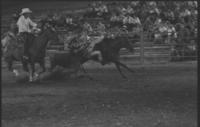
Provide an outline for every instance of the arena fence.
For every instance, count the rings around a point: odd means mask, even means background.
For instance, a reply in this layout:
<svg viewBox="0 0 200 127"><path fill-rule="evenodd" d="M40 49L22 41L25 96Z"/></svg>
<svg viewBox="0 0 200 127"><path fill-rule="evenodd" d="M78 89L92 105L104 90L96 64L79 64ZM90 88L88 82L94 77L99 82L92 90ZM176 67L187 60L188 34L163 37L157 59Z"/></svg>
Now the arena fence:
<svg viewBox="0 0 200 127"><path fill-rule="evenodd" d="M140 38L134 45L135 52L134 53L130 53L123 49L120 53L121 59L124 61L130 61L134 63L142 64L153 63L165 63L175 61L195 60L197 59L197 43L195 38L191 38L188 40L194 41L191 43L183 44L179 44L178 48L175 44L174 44L170 41L172 41L170 37L167 38L167 43L163 42L162 42L159 44L157 44L153 41L150 42L148 38L147 37L147 33L141 30L139 34ZM68 38L65 38L66 36L62 37L61 36L62 43L57 44L53 44L48 47L48 52L57 52L66 51L67 44ZM4 33L9 28L8 24L6 24L1 26L3 31L0 32ZM63 29L64 30L59 30L60 36L65 35L69 32L67 31ZM71 35L67 35L69 38Z"/></svg>
<svg viewBox="0 0 200 127"><path fill-rule="evenodd" d="M196 60L197 56L196 42L195 41L191 43L183 44L179 44L179 47L176 46L176 44L172 43L172 41L170 37L167 38L165 42L162 42L158 44L153 41L149 41L149 40L147 37L146 33L141 30L139 36L140 34L140 38L135 42L134 47L135 52L133 53L128 52L127 50L123 49L120 52L120 56L121 60L128 62L139 64L158 63L164 63L176 61ZM64 42L60 44L56 44L52 45L48 48L50 52L56 51L57 52L66 51L67 49L67 44L69 40L70 42L70 35L63 36L68 38L63 38ZM66 31L63 31L63 30L59 32L64 35L66 34ZM196 39L192 38L188 40L194 40ZM134 41L134 38L130 38L133 39Z"/></svg>

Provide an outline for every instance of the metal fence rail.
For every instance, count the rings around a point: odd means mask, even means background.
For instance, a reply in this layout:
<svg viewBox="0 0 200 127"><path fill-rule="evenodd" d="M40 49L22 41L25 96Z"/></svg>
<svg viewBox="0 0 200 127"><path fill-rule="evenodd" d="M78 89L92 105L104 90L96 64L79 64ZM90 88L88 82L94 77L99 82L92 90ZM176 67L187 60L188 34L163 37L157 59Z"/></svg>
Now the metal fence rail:
<svg viewBox="0 0 200 127"><path fill-rule="evenodd" d="M156 44L153 42L149 42L145 32L141 28L140 34L140 38L136 44L135 45L135 53L132 54L126 51L127 50L122 50L120 53L122 59L125 60L131 60L129 59L137 60L138 63L143 64L150 62L152 59L154 63L155 62L161 62L159 61L169 62L175 60L185 60L183 59L190 60L196 60L197 56L197 50L194 42L194 44L186 43L188 44L183 43L179 45L184 48L176 49L176 45L171 43L170 41L172 41L170 37L167 38L167 39L169 43L165 44L166 43L160 44ZM49 48L48 46L48 50L61 51L65 51L65 45L63 41L63 44L57 45L51 45ZM4 32L9 28L9 24L8 23L3 24L5 25L1 25L2 31ZM67 34L65 33L69 32L64 29L60 29L58 32L61 34ZM192 37L190 38L186 38L189 40L195 40L197 39ZM4 19L3 22L7 21L7 19ZM38 20L40 19L35 19Z"/></svg>

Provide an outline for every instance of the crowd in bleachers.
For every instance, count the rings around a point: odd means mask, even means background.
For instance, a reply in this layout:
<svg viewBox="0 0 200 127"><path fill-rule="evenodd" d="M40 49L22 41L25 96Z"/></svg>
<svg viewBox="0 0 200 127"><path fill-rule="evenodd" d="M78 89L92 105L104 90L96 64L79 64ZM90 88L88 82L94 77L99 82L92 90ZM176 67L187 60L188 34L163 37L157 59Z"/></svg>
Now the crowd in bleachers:
<svg viewBox="0 0 200 127"><path fill-rule="evenodd" d="M169 36L172 38L179 38L178 40L187 38L192 37L190 38L195 38L197 35L197 1L171 2L173 1L165 2L167 1L150 2L140 1L142 2L137 1L133 1L131 2L97 2L93 3L91 7L93 8L89 11L91 11L95 12L97 17L99 17L104 18L103 14L105 13L110 14L110 18L108 21L105 17L105 20L110 23L110 26L114 27L116 26L120 28L120 27L124 27L129 31L133 31L135 30L142 25L144 30L147 34L150 40L154 39L155 40L162 40Z"/></svg>
<svg viewBox="0 0 200 127"><path fill-rule="evenodd" d="M135 37L136 39L140 39L141 32L143 31L143 41L145 38L145 42L164 43L172 44L176 46L180 49L184 49L184 44L194 43L195 46L197 42L197 18L198 13L197 8L198 8L197 1L176 1L178 2L168 1L131 1L125 2L121 1L117 1L103 2L97 1L90 4L88 8L81 15L66 13L61 13L61 12L53 14L51 13L44 18L45 20L49 20L53 22L57 26L65 26L69 32L74 31L78 28L82 28L76 32L87 36L79 36L84 37L88 37L93 34L107 36L112 38L121 34L125 34L129 36ZM19 16L20 15L14 15L10 26L12 30L16 33L16 22Z"/></svg>
<svg viewBox="0 0 200 127"><path fill-rule="evenodd" d="M69 14L65 15L61 13L57 14L52 14L47 16L57 22L55 23L62 26L64 24L69 27L77 24L78 23L82 25L84 30L85 30L89 33L95 32L101 34L109 33L113 34L118 33L128 32L139 36L141 29L143 30L146 35L148 40L160 43L168 43L168 38L184 43L190 42L190 40L197 40L197 17L198 13L197 8L197 1L190 1L178 2L168 1L170 2L164 1L156 1L158 2L152 1L149 2L145 1L130 1L126 2L118 1L103 2L97 1L90 4L87 11L82 15L86 16L80 16L74 17L77 15ZM86 20L87 17L92 19L97 18L101 18L101 20L95 23L92 23ZM16 17L14 15L14 20Z"/></svg>

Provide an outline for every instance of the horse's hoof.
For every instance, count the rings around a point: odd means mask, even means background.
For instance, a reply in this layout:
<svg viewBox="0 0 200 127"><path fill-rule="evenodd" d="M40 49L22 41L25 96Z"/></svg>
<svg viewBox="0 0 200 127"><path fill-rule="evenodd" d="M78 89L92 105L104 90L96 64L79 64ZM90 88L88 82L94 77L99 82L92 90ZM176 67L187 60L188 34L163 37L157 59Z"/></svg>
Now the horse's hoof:
<svg viewBox="0 0 200 127"><path fill-rule="evenodd" d="M35 78L38 78L39 76L38 72L37 74L36 72L34 75Z"/></svg>
<svg viewBox="0 0 200 127"><path fill-rule="evenodd" d="M33 83L33 81L31 80L29 80L29 83Z"/></svg>
<svg viewBox="0 0 200 127"><path fill-rule="evenodd" d="M29 78L29 81L30 83L33 82L33 78Z"/></svg>
<svg viewBox="0 0 200 127"><path fill-rule="evenodd" d="M34 83L39 82L39 79L35 79L33 80L29 80L29 83L33 84Z"/></svg>
<svg viewBox="0 0 200 127"><path fill-rule="evenodd" d="M14 76L19 76L19 74L18 70L15 70L14 68L13 73L16 75Z"/></svg>

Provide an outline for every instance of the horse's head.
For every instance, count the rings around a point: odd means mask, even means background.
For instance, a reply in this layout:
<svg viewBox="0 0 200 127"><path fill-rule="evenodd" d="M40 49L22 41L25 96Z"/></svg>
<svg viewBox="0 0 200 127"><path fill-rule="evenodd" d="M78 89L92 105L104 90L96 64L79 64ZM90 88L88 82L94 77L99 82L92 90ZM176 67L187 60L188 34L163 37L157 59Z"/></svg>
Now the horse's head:
<svg viewBox="0 0 200 127"><path fill-rule="evenodd" d="M18 44L17 45L17 40L14 34L7 32L9 33L4 34L4 36L3 36L1 41L2 49L3 53L7 51L13 51L8 49L10 49L17 46Z"/></svg>
<svg viewBox="0 0 200 127"><path fill-rule="evenodd" d="M58 34L56 30L51 24L47 23L43 26L43 32L41 33L45 34L48 39L48 41L54 42L58 43L56 42L59 42L59 39Z"/></svg>

